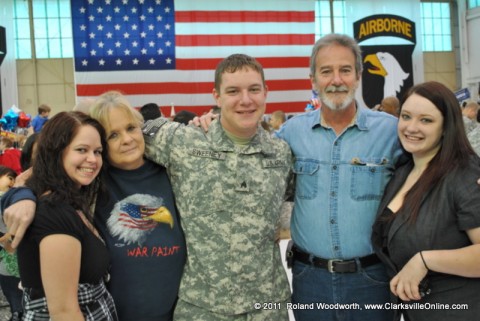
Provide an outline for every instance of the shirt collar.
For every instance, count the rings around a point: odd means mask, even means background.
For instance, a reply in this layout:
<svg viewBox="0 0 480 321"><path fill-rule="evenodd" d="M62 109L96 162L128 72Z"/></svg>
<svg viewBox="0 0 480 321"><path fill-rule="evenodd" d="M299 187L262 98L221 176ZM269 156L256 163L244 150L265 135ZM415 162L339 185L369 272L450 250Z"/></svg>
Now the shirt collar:
<svg viewBox="0 0 480 321"><path fill-rule="evenodd" d="M212 121L212 123L207 134L210 138L211 142L211 148L216 151L223 152L232 152L241 149L240 154L249 154L262 153L266 155L271 155L275 153L273 146L269 143L264 142L271 139L270 134L263 129L260 125L258 125L257 132L252 138L249 144L245 146L236 146L230 138L226 134L219 120Z"/></svg>
<svg viewBox="0 0 480 321"><path fill-rule="evenodd" d="M357 110L351 122L348 126L349 127L356 125L361 130L368 130L368 126L367 117L368 113L372 111L367 108L359 106L356 102ZM310 119L310 125L312 129L321 126L327 128L332 128L321 118L321 108L309 113ZM327 108L329 107L324 107Z"/></svg>

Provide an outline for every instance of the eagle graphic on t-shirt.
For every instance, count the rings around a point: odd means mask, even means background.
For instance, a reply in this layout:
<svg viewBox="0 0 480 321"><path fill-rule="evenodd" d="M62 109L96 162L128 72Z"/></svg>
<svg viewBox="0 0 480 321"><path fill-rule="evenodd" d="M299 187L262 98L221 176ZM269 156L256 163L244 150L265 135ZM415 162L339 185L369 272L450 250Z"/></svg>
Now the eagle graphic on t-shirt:
<svg viewBox="0 0 480 321"><path fill-rule="evenodd" d="M116 203L106 223L111 235L118 238L128 244L136 243L141 244L154 229L160 224L168 224L172 229L174 225L174 221L172 216L161 197L156 197L145 194L134 194Z"/></svg>

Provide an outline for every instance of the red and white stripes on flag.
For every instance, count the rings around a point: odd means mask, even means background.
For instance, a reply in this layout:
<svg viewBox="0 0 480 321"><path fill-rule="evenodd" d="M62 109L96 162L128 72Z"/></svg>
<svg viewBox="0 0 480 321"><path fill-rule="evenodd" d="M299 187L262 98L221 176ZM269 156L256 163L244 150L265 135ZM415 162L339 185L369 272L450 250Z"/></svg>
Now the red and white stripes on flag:
<svg viewBox="0 0 480 321"><path fill-rule="evenodd" d="M200 114L210 109L215 103L212 94L215 67L220 60L233 53L244 53L255 57L264 67L266 80L269 90L267 101L267 114L277 110L288 112L302 112L312 95L309 79L309 58L315 35L314 1L300 0L247 0L241 1L207 0L196 1L186 0L174 0L175 20L175 42L176 70L83 71L75 71L77 98L95 97L109 90L119 90L127 95L132 105L138 107L150 102L154 102L161 106L164 114L169 116L172 103L177 111L187 109Z"/></svg>

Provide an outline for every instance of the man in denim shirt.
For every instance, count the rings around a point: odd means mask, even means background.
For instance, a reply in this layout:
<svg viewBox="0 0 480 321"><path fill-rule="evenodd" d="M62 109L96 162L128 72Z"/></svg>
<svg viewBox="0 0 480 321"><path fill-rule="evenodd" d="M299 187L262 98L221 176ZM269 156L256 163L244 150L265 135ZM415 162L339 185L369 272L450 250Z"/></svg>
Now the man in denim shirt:
<svg viewBox="0 0 480 321"><path fill-rule="evenodd" d="M383 321L393 319L391 311L384 309L366 309L364 304L382 304L389 301L388 279L384 267L375 255L370 241L371 229L384 188L393 172L395 162L402 153L396 133L397 118L382 112L376 112L357 105L354 97L362 72L362 61L360 49L355 40L347 36L332 34L321 38L314 46L310 60L311 83L319 93L322 109L300 115L286 122L277 135L288 142L295 156L296 189L291 227L291 232L294 245L289 254L293 256L293 294L292 299L296 321L315 320L356 320ZM349 304L343 307L335 304Z"/></svg>

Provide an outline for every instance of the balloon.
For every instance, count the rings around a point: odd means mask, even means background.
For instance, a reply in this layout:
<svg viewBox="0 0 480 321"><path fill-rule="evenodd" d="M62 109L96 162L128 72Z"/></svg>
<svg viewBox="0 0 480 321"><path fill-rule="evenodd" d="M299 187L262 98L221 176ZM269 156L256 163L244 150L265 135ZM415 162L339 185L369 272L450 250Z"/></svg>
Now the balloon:
<svg viewBox="0 0 480 321"><path fill-rule="evenodd" d="M26 112L21 111L19 114L18 122L18 126L22 128L24 128L28 127L29 124L31 119L31 116L27 114L24 113Z"/></svg>
<svg viewBox="0 0 480 321"><path fill-rule="evenodd" d="M11 108L5 113L4 118L6 120L6 124L2 125L3 129L9 131L13 131L13 129L17 126L18 120L18 114Z"/></svg>

